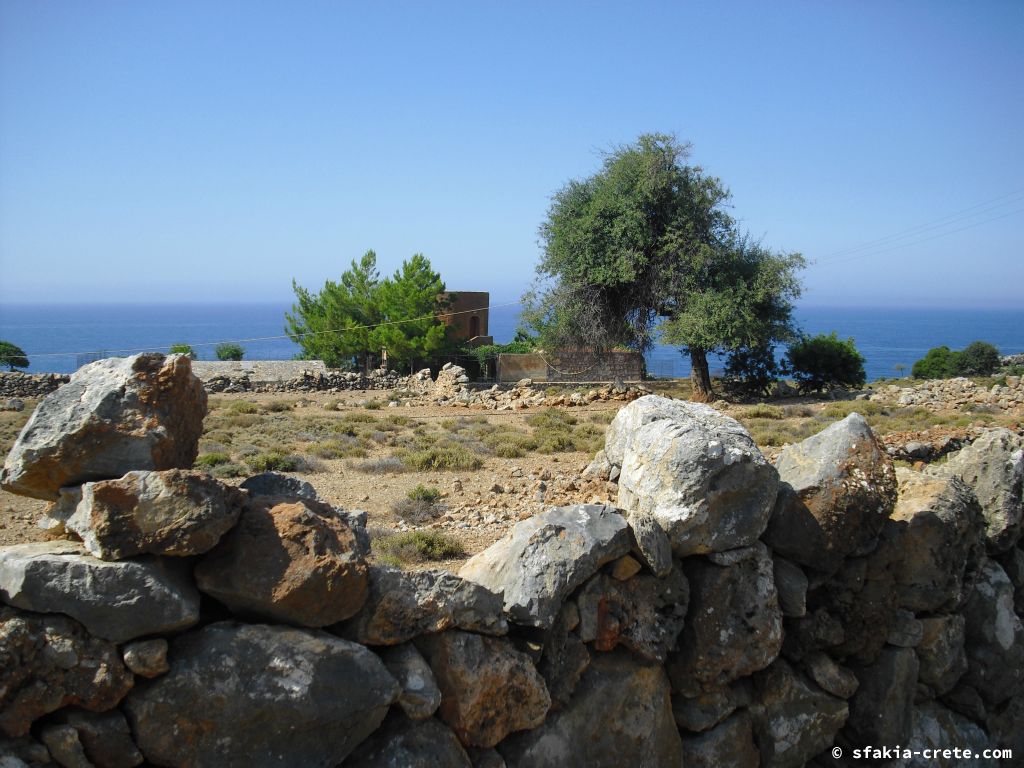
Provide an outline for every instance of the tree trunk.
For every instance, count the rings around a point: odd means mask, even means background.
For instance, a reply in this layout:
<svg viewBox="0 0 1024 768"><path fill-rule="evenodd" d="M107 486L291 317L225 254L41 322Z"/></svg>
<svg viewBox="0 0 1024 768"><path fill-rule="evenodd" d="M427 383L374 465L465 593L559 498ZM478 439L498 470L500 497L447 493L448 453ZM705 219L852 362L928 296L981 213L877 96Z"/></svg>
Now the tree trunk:
<svg viewBox="0 0 1024 768"><path fill-rule="evenodd" d="M692 400L699 402L708 403L714 400L711 381L705 349L701 348L695 348L691 347L690 352L692 369L691 376L691 383L693 391Z"/></svg>

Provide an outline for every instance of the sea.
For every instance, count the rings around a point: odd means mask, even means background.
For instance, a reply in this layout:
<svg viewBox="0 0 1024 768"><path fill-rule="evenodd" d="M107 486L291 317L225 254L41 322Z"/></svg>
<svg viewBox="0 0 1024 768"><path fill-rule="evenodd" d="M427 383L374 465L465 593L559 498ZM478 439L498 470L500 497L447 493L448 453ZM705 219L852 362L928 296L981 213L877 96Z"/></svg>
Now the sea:
<svg viewBox="0 0 1024 768"><path fill-rule="evenodd" d="M10 341L25 351L30 361L29 372L72 372L83 364L99 357L126 355L141 351L166 351L175 343L191 344L200 359L214 360L216 345L226 341L238 342L245 350L246 359L261 360L294 359L300 348L286 336L284 316L291 304L263 303L255 304L0 305L0 340ZM1024 310L887 308L869 307L807 307L798 307L794 315L800 328L810 335L835 331L842 338L852 337L864 358L868 381L910 374L910 366L931 348L942 344L957 350L976 340L991 342L1004 354L1024 353ZM647 355L648 372L659 377L687 377L690 373L689 360L675 347L657 344ZM491 309L488 330L498 344L512 340L519 324L519 307L502 306ZM710 358L712 373L721 371L723 360Z"/></svg>

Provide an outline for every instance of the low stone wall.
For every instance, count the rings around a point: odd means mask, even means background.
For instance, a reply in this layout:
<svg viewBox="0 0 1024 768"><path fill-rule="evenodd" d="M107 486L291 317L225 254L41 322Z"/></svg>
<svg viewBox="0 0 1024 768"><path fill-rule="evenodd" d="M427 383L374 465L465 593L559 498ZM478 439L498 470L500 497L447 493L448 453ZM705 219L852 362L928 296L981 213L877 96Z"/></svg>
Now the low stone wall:
<svg viewBox="0 0 1024 768"><path fill-rule="evenodd" d="M16 371L12 372L0 372L0 397L7 398L35 398L42 397L52 392L70 379L70 375L48 373L42 374L27 374Z"/></svg>
<svg viewBox="0 0 1024 768"><path fill-rule="evenodd" d="M643 378L644 364L642 355L634 352L612 351L597 353L587 350L560 350L552 353L510 354L503 353L498 356L497 377L499 382L510 382L525 378L548 382L581 382L585 383L638 381Z"/></svg>
<svg viewBox="0 0 1024 768"><path fill-rule="evenodd" d="M440 570L405 572L372 563L365 514L330 507L309 484L272 473L247 479L238 490L192 469L206 398L183 358L141 357L89 369L41 403L33 433L22 437L8 456L0 481L7 490L53 501L44 523L67 540L0 548L0 660L0 710L2 765L157 765L530 767L860 765L864 747L1024 749L1024 550L1020 548L1024 441L1007 430L991 430L929 472L899 471L857 413L767 461L739 423L704 405L646 396L620 409L586 475L618 484L617 504L558 507L526 520L454 574ZM88 416L97 407L107 416L101 431Z"/></svg>

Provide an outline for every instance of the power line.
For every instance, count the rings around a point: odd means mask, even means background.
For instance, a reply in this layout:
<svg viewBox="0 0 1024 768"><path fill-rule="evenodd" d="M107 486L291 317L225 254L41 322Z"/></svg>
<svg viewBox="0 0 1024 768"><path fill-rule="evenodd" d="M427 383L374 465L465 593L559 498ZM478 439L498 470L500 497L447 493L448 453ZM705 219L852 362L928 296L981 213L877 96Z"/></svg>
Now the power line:
<svg viewBox="0 0 1024 768"><path fill-rule="evenodd" d="M914 237L928 231L945 227L955 223L982 215L1006 206L1016 204L1024 198L1024 189L1019 189L924 223L854 246L835 251L818 258L818 263L866 249L870 250L896 241Z"/></svg>
<svg viewBox="0 0 1024 768"><path fill-rule="evenodd" d="M426 320L443 318L520 305L519 301L471 309L451 312L446 312L418 317L350 327L308 332L294 335L300 338L312 336L336 333L345 333L360 330L367 330L385 326L398 325ZM199 342L188 345L194 347L202 347L213 346L228 343L245 343L270 340L293 339L293 335L284 334L280 335L203 342ZM155 346L151 347L127 349L103 350L109 354L130 354L165 350L167 346ZM44 357L73 356L87 354L96 350L89 351L49 353L26 353L27 356L35 358Z"/></svg>
<svg viewBox="0 0 1024 768"><path fill-rule="evenodd" d="M911 242L897 244L877 250L853 254L845 258L833 260L829 264L840 264L859 259L879 255L893 251L911 247L936 239L1012 216L1024 213L1024 207L994 217L971 223L955 229L939 233Z"/></svg>

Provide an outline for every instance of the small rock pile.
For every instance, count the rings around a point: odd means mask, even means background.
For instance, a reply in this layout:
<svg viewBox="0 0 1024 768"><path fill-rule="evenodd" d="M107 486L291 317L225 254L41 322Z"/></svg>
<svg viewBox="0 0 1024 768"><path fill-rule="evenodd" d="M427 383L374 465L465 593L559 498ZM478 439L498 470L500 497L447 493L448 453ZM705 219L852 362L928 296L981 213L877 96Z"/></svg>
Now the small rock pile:
<svg viewBox="0 0 1024 768"><path fill-rule="evenodd" d="M909 387L886 385L871 394L868 399L872 401L890 403L902 406L924 406L929 408L951 410L973 405L986 405L1005 410L1024 406L1024 385L1020 376L1005 376L1006 385L995 384L990 387L980 386L970 379L961 377L950 379L927 380Z"/></svg>
<svg viewBox="0 0 1024 768"><path fill-rule="evenodd" d="M439 405L484 410L507 411L534 407L583 406L598 402L629 402L651 392L641 385L627 385L621 382L591 389L584 393L574 392L567 394L548 394L529 378L520 380L510 388L504 388L498 383L485 390L475 389L469 385L470 379L462 367L448 363L441 370L433 387L429 388L429 370L422 371L411 378L410 389L426 393L433 403Z"/></svg>
<svg viewBox="0 0 1024 768"><path fill-rule="evenodd" d="M738 423L708 406L647 396L619 410L586 477L617 490L617 503L555 507L517 523L508 535L467 562L457 575L441 570L406 572L372 564L364 514L332 508L306 483L274 474L252 477L236 489L189 470L206 397L183 357L145 356L90 365L39 406L9 457L0 480L8 489L52 500L47 524L73 538L0 550L0 765L135 766L541 767L855 765L832 757L832 749L901 744L909 749L1010 747L1024 751L1024 553L1021 542L1024 440L1006 430L992 430L929 472L899 471L857 413L781 453L773 467Z"/></svg>
<svg viewBox="0 0 1024 768"><path fill-rule="evenodd" d="M0 398L36 398L43 397L69 381L70 376L62 374L49 373L39 374L28 374L15 371L0 372Z"/></svg>

